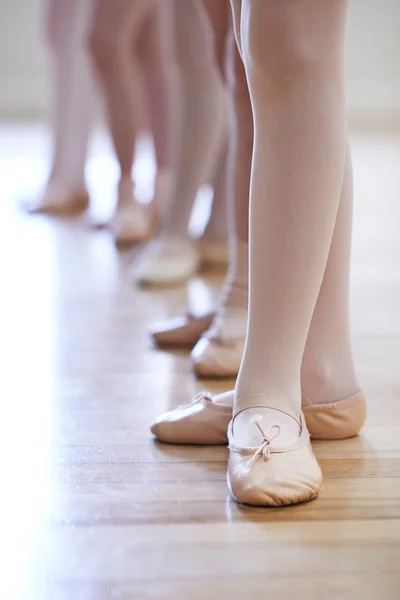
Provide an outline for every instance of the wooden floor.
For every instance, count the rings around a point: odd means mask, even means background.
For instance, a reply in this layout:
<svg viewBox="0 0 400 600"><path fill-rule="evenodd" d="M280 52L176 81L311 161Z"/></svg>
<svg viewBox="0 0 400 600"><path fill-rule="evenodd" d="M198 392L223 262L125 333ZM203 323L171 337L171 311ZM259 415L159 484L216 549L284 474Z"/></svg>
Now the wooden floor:
<svg viewBox="0 0 400 600"><path fill-rule="evenodd" d="M199 600L269 598L320 600L340 599L389 600L400 598L400 179L400 137L357 135L353 140L356 186L356 213L352 282L352 309L355 350L360 377L369 401L369 418L361 437L345 441L313 444L324 474L324 488L317 501L286 509L242 508L229 498L225 482L227 448L173 447L153 442L148 428L154 416L173 405L188 401L198 389L186 354L172 354L152 348L147 331L152 322L178 313L189 297L207 303L220 281L195 279L187 289L158 292L133 290L126 275L130 254L119 257L107 232L90 230L86 219L65 222L20 214L14 201L23 188L35 183L45 167L47 141L40 127L0 127L0 177L1 279L0 343L2 374L1 462L2 486L0 519L2 548L0 594L1 600L139 600L154 599ZM115 169L106 144L98 138L88 170L99 212L110 210L99 197L110 188ZM146 187L152 165L145 156L139 170ZM206 382L207 389L229 389L231 381L217 386Z"/></svg>

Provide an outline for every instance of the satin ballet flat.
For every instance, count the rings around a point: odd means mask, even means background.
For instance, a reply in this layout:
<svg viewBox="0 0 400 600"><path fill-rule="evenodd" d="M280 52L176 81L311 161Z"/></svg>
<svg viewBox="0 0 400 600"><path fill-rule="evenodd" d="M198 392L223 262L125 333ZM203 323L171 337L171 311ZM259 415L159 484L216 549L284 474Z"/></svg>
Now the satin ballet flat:
<svg viewBox="0 0 400 600"><path fill-rule="evenodd" d="M146 246L141 254L135 259L132 269L132 276L134 281L140 285L158 287L182 284L189 280L199 270L200 257L197 243L187 238L176 236L163 236L163 237L153 240Z"/></svg>
<svg viewBox="0 0 400 600"><path fill-rule="evenodd" d="M114 238L116 246L120 248L127 248L145 241L150 238L153 228L153 220L147 207L133 200L132 203L118 206L115 215L110 221L109 228Z"/></svg>
<svg viewBox="0 0 400 600"><path fill-rule="evenodd" d="M216 404L212 395L205 393L198 394L193 402L171 410L159 417L151 429L153 433L160 441L179 444L227 444L228 440L227 433L228 426L232 416L232 410L234 399L234 390L224 393L224 404ZM309 400L303 396L302 401L303 414L312 439L329 440L335 440L348 438L357 435L363 426L366 415L366 404L364 395L361 391L350 398L335 403L317 404L310 404ZM191 440L186 430L189 425L191 431L196 431L195 442ZM221 436L221 431L226 432Z"/></svg>
<svg viewBox="0 0 400 600"><path fill-rule="evenodd" d="M210 326L213 319L214 313L209 313L205 315L197 317L189 313L186 315L171 319L153 326L150 332L153 339L156 344L162 346L173 346L192 347L197 343L201 336Z"/></svg>
<svg viewBox="0 0 400 600"><path fill-rule="evenodd" d="M154 216L152 208L137 201L134 194L133 183L130 177L124 177L119 181L118 188L118 198L115 213L109 223L109 228L114 238L115 243L118 248L128 248L134 245L145 242L151 236L154 226Z"/></svg>
<svg viewBox="0 0 400 600"><path fill-rule="evenodd" d="M322 473L312 450L308 429L302 411L299 416L288 403L274 402L259 393L238 399L235 403L235 412L228 428L229 452L227 479L230 492L238 503L256 506L284 506L308 501L316 497L321 487ZM255 447L241 447L236 443L234 433L234 421L238 414L249 408L270 408L290 416L299 424L299 437L295 442L287 446L281 445L279 439L282 432L282 426L274 424L273 417L268 418L270 426L264 425L265 417L253 422L260 434L260 443Z"/></svg>
<svg viewBox="0 0 400 600"><path fill-rule="evenodd" d="M229 378L236 377L238 373L244 349L247 324L247 310L240 307L227 306L229 307L224 307L222 315L217 314L209 330L204 333L191 352L191 356L194 372L199 378L203 377L214 378Z"/></svg>

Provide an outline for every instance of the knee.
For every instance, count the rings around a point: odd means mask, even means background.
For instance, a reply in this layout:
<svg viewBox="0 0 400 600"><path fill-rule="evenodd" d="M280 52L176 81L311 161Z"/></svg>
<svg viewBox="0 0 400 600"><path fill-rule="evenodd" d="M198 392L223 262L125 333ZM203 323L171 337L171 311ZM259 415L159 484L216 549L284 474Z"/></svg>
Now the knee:
<svg viewBox="0 0 400 600"><path fill-rule="evenodd" d="M97 69L100 73L112 67L115 67L119 61L120 51L120 41L117 33L107 30L99 26L94 22L92 27L88 33L86 42L88 51Z"/></svg>
<svg viewBox="0 0 400 600"><path fill-rule="evenodd" d="M172 59L168 48L162 45L161 40L154 35L148 35L146 36L142 36L137 46L137 56L145 72L154 73L162 73L167 69Z"/></svg>
<svg viewBox="0 0 400 600"><path fill-rule="evenodd" d="M172 45L168 43L163 44L160 40L148 35L145 39L140 41L137 54L138 60L143 71L148 78L167 80L175 80L177 75L178 69L176 60L174 54Z"/></svg>
<svg viewBox="0 0 400 600"><path fill-rule="evenodd" d="M318 44L310 35L307 18L294 3L290 3L290 8L284 3L267 2L261 2L249 3L248 14L248 27L243 36L243 57L250 82L255 77L267 82L272 86L286 87L294 85L299 81L319 72L323 72L323 44Z"/></svg>

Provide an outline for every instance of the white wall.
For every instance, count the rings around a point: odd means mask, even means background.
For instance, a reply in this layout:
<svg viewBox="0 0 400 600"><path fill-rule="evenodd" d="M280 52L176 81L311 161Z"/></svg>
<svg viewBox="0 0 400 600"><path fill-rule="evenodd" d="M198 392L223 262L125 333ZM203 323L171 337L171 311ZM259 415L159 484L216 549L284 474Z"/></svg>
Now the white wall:
<svg viewBox="0 0 400 600"><path fill-rule="evenodd" d="M400 0L349 0L349 18L346 55L346 65L348 92L349 113L357 118L378 120L400 119ZM45 110L47 77L46 60L40 37L42 29L41 18L44 0L0 0L0 117L31 116L43 114Z"/></svg>
<svg viewBox="0 0 400 600"><path fill-rule="evenodd" d="M349 0L349 16L347 32L346 57L346 70L348 105L350 113L357 116L363 116L386 120L391 118L400 119L400 0Z"/></svg>
<svg viewBox="0 0 400 600"><path fill-rule="evenodd" d="M46 89L47 82L45 53L41 43L43 0L0 0L0 116L27 116L40 114L45 107Z"/></svg>

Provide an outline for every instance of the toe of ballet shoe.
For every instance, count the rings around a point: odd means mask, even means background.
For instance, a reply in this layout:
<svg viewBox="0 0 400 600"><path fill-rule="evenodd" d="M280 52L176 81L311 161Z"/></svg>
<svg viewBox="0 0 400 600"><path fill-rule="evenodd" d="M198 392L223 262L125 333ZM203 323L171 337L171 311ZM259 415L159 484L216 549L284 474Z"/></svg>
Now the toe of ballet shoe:
<svg viewBox="0 0 400 600"><path fill-rule="evenodd" d="M231 416L231 407L218 405L214 404L211 397L206 394L199 394L192 403L178 407L158 417L151 427L151 431L158 440L166 443L179 444L187 444L216 445L227 444L227 429Z"/></svg>
<svg viewBox="0 0 400 600"><path fill-rule="evenodd" d="M115 244L117 248L122 249L129 248L144 242L149 238L149 233L144 234L136 231L124 229L120 231L116 234L114 234L114 238Z"/></svg>
<svg viewBox="0 0 400 600"><path fill-rule="evenodd" d="M298 441L289 448L271 449L270 454L267 461L257 448L238 448L234 443L231 422L228 432L230 453L228 464L228 486L233 496L238 503L259 506L282 506L306 502L316 497L321 487L322 477L321 471L311 447L308 431L303 416L301 418L302 432Z"/></svg>
<svg viewBox="0 0 400 600"><path fill-rule="evenodd" d="M160 346L176 346L191 347L195 345L201 336L210 326L213 318L213 313L198 317L189 315L168 320L153 327L151 331L151 335L155 343Z"/></svg>
<svg viewBox="0 0 400 600"><path fill-rule="evenodd" d="M334 403L314 404L307 398L303 394L302 401L302 405L304 414L310 434L313 439L329 440L344 439L355 436L359 433L365 422L366 416L366 402L363 392L359 392L351 397Z"/></svg>
<svg viewBox="0 0 400 600"><path fill-rule="evenodd" d="M276 507L302 503L314 499L318 494L321 483L321 477L316 473L315 477L306 476L302 478L297 474L294 480L283 480L283 477L269 480L267 486L264 482L246 481L241 481L236 479L232 483L232 477L228 477L228 486L234 499L241 504L245 504L255 506L267 506ZM228 469L232 470L231 465Z"/></svg>
<svg viewBox="0 0 400 600"><path fill-rule="evenodd" d="M171 264L170 262L167 266L164 262L159 264L154 263L146 265L134 275L134 279L139 285L152 287L150 286L158 287L178 285L186 283L197 271L196 265Z"/></svg>
<svg viewBox="0 0 400 600"><path fill-rule="evenodd" d="M127 208L119 209L117 213L110 223L110 229L114 237L115 243L118 248L125 248L142 243L148 240L151 234L152 228L150 217L146 213L145 207L135 208L131 207L132 211Z"/></svg>
<svg viewBox="0 0 400 600"><path fill-rule="evenodd" d="M165 286L182 284L188 281L198 270L199 263L197 251L193 250L192 252L177 254L173 256L163 255L145 256L133 266L132 275L135 282L144 286Z"/></svg>
<svg viewBox="0 0 400 600"><path fill-rule="evenodd" d="M232 340L228 342L204 338L200 339L192 351L191 355L194 372L198 377L221 378L229 378L236 377L238 373L244 348L244 340Z"/></svg>

